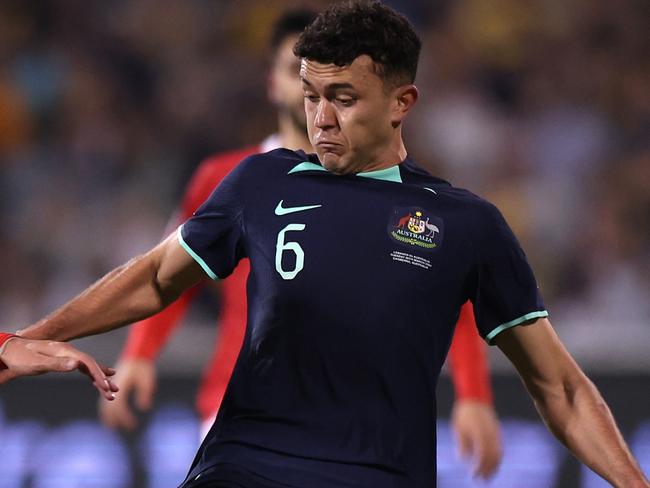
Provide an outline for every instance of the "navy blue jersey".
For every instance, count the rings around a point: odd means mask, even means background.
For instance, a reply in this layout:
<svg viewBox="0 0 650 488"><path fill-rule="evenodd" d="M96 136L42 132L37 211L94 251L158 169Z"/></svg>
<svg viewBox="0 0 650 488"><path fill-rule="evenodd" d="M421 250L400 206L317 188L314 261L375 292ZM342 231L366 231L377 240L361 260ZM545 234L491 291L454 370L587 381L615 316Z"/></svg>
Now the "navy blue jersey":
<svg viewBox="0 0 650 488"><path fill-rule="evenodd" d="M229 174L193 217L179 229L179 242L213 279L227 277L242 257L250 257L251 271L248 281L248 321L244 344L216 421L197 455L189 478L222 464L235 482L299 488L365 487L406 488L435 486L436 437L436 383L450 344L461 305L471 299L480 333L489 343L501 330L547 314L525 255L496 207L465 190L458 189L418 168L409 158L390 169L341 177L323 169L316 156L283 149L248 158Z"/></svg>

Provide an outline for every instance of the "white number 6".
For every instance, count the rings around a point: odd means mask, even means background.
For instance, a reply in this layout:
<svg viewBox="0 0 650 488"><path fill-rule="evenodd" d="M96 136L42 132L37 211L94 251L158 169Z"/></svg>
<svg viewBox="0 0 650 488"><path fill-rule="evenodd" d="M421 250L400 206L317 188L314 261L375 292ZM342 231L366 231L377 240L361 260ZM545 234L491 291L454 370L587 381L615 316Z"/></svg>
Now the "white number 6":
<svg viewBox="0 0 650 488"><path fill-rule="evenodd" d="M305 224L289 224L280 231L277 238L275 260L275 266L277 271L284 280L293 280L304 267L304 252L299 243L295 242L285 242L285 233L292 231L302 231L306 228ZM282 268L282 256L285 251L292 251L295 255L295 266L293 270L287 271Z"/></svg>

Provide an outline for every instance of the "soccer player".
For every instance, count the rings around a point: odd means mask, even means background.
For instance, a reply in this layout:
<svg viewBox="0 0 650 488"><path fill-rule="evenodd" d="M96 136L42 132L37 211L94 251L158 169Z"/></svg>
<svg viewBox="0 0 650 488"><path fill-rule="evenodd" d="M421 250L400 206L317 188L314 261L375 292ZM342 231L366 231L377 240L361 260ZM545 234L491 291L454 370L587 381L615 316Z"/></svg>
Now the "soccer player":
<svg viewBox="0 0 650 488"><path fill-rule="evenodd" d="M244 158L256 153L263 153L282 147L313 152L308 138L303 93L299 76L300 62L293 52L293 48L300 34L315 17L315 13L304 10L289 10L276 21L270 40L269 98L277 109L279 132L267 138L257 146L214 156L200 165L191 180L174 224L174 228L187 220L225 176ZM452 418L462 452L475 459L475 473L484 477L491 475L499 465L501 454L498 424L492 405L492 398L484 347L476 330L471 307L467 303L462 309L450 351L451 372L457 394ZM132 430L138 423L130 408L129 397L132 393L139 408L146 410L152 405L156 381L154 361L173 329L179 324L198 290L194 288L159 314L144 321L131 329L114 381L121 388L121 394L112 402L101 400L99 405L100 417L107 426ZM246 303L245 286L249 268L248 259L243 259L228 278L221 285L221 315L215 352L203 377L197 399L197 407L201 420L201 438L205 437L215 419L243 341L246 321Z"/></svg>
<svg viewBox="0 0 650 488"><path fill-rule="evenodd" d="M549 428L575 455L616 487L634 488L650 486L630 452L600 394L568 354L551 327L532 272L519 245L495 206L424 172L408 155L401 136L402 125L419 94L413 82L421 43L407 20L379 2L355 1L331 6L300 35L295 51L300 58L309 136L317 154L282 149L247 158L230 173L190 220L151 251L118 268L52 314L5 341L0 358L8 367L0 380L57 368L49 358L70 356L90 371L100 392L109 397L113 388L105 372L92 360L61 341L108 331L158 312L206 275L213 279L227 277L244 256L252 263L248 284L248 324L243 346L215 423L198 452L183 488L253 487L435 487L435 386L462 303L471 299L480 335L500 348L515 365Z"/></svg>

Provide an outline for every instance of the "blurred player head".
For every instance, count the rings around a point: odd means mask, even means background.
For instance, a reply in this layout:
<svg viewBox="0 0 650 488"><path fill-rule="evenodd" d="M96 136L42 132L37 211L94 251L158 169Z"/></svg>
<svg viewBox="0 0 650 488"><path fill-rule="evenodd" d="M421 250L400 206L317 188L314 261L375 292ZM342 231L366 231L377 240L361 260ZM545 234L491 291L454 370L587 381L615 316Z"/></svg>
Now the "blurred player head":
<svg viewBox="0 0 650 488"><path fill-rule="evenodd" d="M332 6L319 15L316 20L305 29L294 49L295 54L301 58L301 76L309 137L322 163L328 170L343 174L384 167L398 162L406 155L401 136L402 121L416 100L419 93L414 85L421 43L412 26L406 18L380 2L355 0Z"/></svg>
<svg viewBox="0 0 650 488"><path fill-rule="evenodd" d="M306 120L304 108L303 97L299 74L300 68L300 61L293 52L293 48L300 35L304 30L316 17L316 13L310 10L302 9L286 11L274 24L270 42L269 97L278 110L281 122L292 124L294 128L306 133Z"/></svg>

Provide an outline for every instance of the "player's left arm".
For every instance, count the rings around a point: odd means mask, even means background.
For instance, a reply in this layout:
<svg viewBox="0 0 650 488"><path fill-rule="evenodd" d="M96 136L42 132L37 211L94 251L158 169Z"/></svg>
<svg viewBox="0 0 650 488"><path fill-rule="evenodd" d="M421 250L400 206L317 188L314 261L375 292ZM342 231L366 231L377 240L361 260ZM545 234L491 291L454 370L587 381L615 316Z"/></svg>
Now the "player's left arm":
<svg viewBox="0 0 650 488"><path fill-rule="evenodd" d="M594 385L587 377L567 351L545 317L525 326L511 327L496 336L495 343L516 367L540 414L554 435L584 463L616 487L627 488L650 487L639 466L625 442L606 403Z"/></svg>

